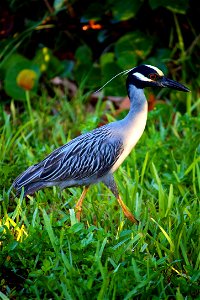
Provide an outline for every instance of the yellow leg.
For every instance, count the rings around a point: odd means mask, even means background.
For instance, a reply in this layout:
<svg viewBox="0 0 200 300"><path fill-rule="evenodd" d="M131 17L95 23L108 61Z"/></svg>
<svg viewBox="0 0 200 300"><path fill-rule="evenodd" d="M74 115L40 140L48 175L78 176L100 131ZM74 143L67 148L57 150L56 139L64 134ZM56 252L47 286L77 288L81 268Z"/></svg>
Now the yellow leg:
<svg viewBox="0 0 200 300"><path fill-rule="evenodd" d="M76 215L77 220L80 222L80 220L82 209L82 204L86 194L89 188L89 186L88 186L84 187L84 188L80 198L77 203L75 207Z"/></svg>
<svg viewBox="0 0 200 300"><path fill-rule="evenodd" d="M118 202L122 208L124 214L132 223L139 224L138 220L136 219L125 204L122 200L120 196L118 196L117 199Z"/></svg>

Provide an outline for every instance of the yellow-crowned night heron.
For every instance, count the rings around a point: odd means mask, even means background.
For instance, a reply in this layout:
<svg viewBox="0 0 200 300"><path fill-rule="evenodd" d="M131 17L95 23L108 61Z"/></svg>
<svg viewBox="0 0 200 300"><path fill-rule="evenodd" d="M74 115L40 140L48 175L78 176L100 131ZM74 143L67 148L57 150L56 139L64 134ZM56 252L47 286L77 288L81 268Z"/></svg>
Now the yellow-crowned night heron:
<svg viewBox="0 0 200 300"><path fill-rule="evenodd" d="M126 83L128 95L130 99L130 111L124 119L114 122L108 124L84 134L80 135L51 153L42 161L30 167L15 179L13 186L19 194L24 186L24 195L32 194L37 191L43 188L53 186L58 186L63 189L63 188L75 186L85 186L82 194L76 205L77 217L79 221L82 208L82 203L89 185L99 182L103 182L112 192L118 201L126 217L134 223L138 222L119 196L117 187L113 177L113 173L122 163L140 138L145 128L147 116L147 103L143 89L146 87L167 87L186 92L190 90L178 82L165 78L163 72L154 66L146 65L142 65L123 72L128 74Z"/></svg>

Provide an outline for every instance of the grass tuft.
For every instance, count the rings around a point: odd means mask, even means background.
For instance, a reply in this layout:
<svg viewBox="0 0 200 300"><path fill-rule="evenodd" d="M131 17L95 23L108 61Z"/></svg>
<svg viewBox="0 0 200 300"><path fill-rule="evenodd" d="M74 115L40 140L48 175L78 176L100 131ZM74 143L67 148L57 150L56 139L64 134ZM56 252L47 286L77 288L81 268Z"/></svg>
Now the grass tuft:
<svg viewBox="0 0 200 300"><path fill-rule="evenodd" d="M0 203L0 246L1 250L0 263L1 299L146 299L198 299L200 292L199 286L200 270L199 228L200 224L199 213L200 178L199 139L200 118L196 114L196 107L189 98L187 106L188 111L184 116L175 111L170 103L157 105L157 109L149 113L147 128L139 143L116 173L115 178L123 200L140 221L139 226L133 225L125 219L114 197L108 189L101 184L92 186L89 190L84 203L81 223L76 221L74 210L75 204L82 192L82 188L70 188L61 192L56 188L50 188L38 192L33 196L15 198L13 191L9 189L15 177L30 165L39 161L55 148L65 143L85 129L80 123L87 124L89 130L101 123L106 109L105 103L99 101L94 112L87 111L87 103L83 95L70 103L66 100L49 99L44 96L36 103L32 102L32 122L27 111L20 114L15 102L11 102L11 114L6 113L5 107L1 108L0 120L1 128L0 174L1 178ZM106 111L109 120L113 120L113 116Z"/></svg>

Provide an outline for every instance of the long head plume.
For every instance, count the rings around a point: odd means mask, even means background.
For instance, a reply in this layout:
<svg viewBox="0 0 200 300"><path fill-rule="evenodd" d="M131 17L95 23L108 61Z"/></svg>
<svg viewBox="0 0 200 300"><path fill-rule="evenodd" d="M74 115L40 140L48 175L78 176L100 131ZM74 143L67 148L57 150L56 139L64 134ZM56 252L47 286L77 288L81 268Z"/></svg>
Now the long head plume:
<svg viewBox="0 0 200 300"><path fill-rule="evenodd" d="M117 74L108 81L100 88L96 91L94 92L96 93L100 91L108 84L114 79L120 75L126 75L135 68L130 68L132 69L125 70Z"/></svg>

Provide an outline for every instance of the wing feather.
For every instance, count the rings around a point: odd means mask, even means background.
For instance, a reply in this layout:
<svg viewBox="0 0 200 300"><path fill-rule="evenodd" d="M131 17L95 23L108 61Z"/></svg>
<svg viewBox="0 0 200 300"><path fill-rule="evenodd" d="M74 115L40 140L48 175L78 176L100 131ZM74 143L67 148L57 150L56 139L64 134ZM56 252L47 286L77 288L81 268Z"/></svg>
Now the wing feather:
<svg viewBox="0 0 200 300"><path fill-rule="evenodd" d="M98 178L106 174L113 166L123 151L123 144L121 140L115 137L107 125L96 129L88 133L82 135L74 139L73 140L57 149L50 154L41 162L30 167L24 172L17 177L13 184L14 187L19 190L24 186L38 182L42 182L44 187L45 183L54 182L66 182L71 180L80 182L82 180L94 177Z"/></svg>
<svg viewBox="0 0 200 300"><path fill-rule="evenodd" d="M74 143L68 144L64 147L58 149L45 159L43 169L43 171L40 175L40 179L43 180L53 181L60 180L76 179L78 180L90 177L96 175L99 177L103 175L110 170L122 152L123 148L122 142L113 137L109 132L99 135L97 131L97 134L89 135L91 134L86 134L84 139L74 140Z"/></svg>

